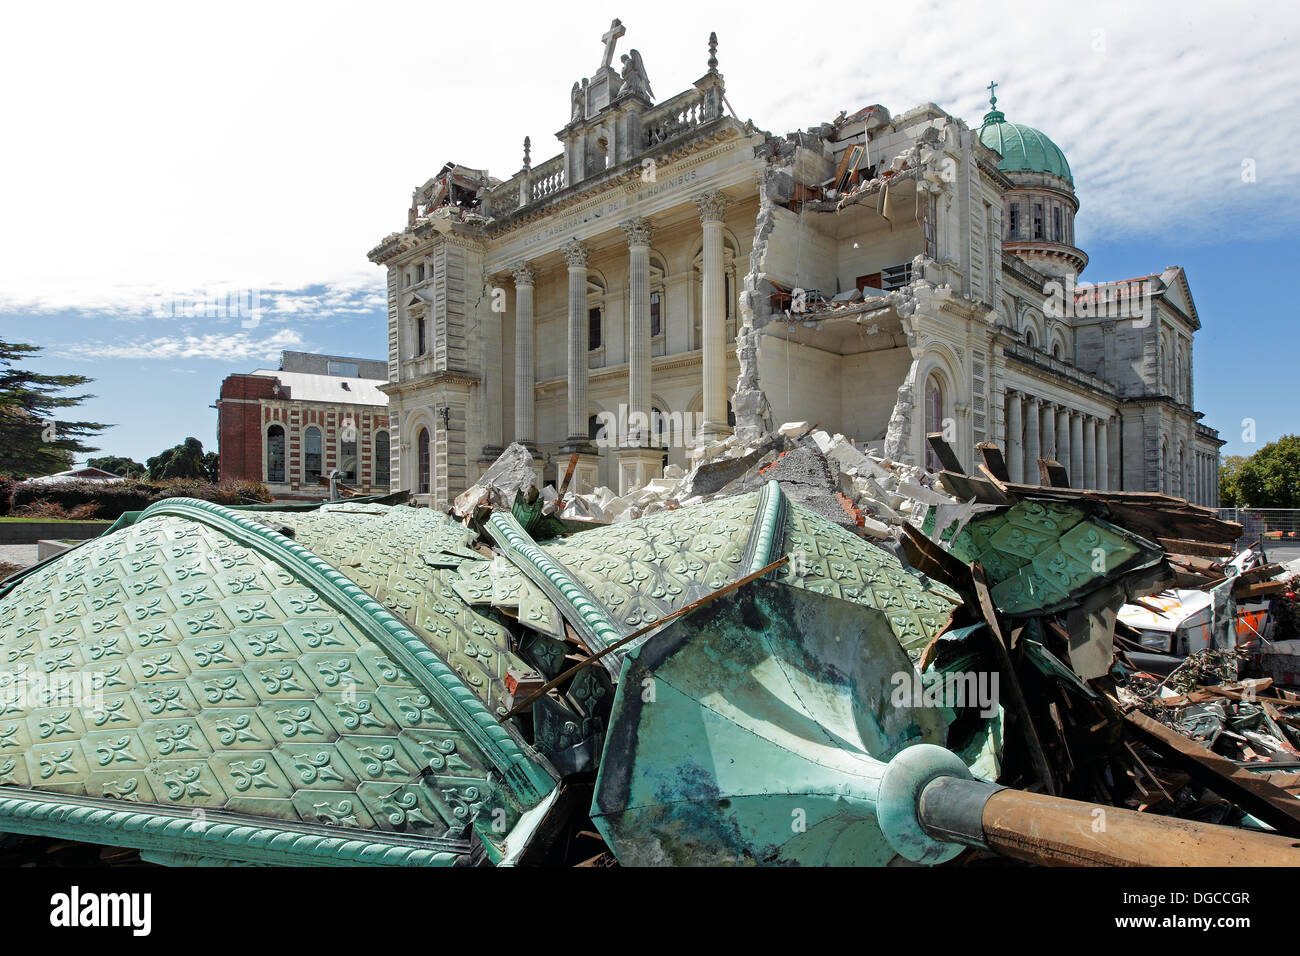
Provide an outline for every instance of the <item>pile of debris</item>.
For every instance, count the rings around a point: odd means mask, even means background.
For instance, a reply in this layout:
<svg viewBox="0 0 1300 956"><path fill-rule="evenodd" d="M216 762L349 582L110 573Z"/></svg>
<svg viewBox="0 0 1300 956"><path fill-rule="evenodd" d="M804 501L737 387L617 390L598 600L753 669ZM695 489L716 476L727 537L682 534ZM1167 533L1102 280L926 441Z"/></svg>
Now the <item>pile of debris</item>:
<svg viewBox="0 0 1300 956"><path fill-rule="evenodd" d="M955 497L934 487L934 476L919 467L895 462L861 448L841 434L830 435L806 421L782 425L777 432L748 445L733 436L692 450L689 471L670 464L662 477L620 496L607 487L565 497L562 517L607 522L627 521L663 511L756 490L766 481L777 480L787 494L838 524L874 539L899 539L903 524L918 526L931 506L949 510L953 518L974 512ZM465 516L465 502L481 498L483 484L493 484L486 474L478 486L457 500L456 514ZM549 488L549 501L556 501L560 496ZM519 450L511 450L506 456L519 456Z"/></svg>
<svg viewBox="0 0 1300 956"><path fill-rule="evenodd" d="M790 500L901 558L912 571L951 588L963 601L940 634L915 648L914 664L927 687L956 672L990 669L1001 679L1007 728L995 779L1006 786L1114 807L1300 836L1300 802L1290 793L1300 774L1270 778L1269 771L1300 768L1300 691L1275 686L1271 678L1241 679L1273 645L1259 636L1271 625L1268 609L1250 606L1287 592L1287 569L1264 560L1260 551L1232 553L1241 528L1181 499L1166 495L1073 489L1059 462L1042 461L1040 486L1010 482L996 445L982 445L979 473L967 474L940 435L929 436L942 468L938 473L889 459L806 423L791 423L748 445L733 437L693 451L688 470L669 467L664 476L621 496L604 487L581 495L528 488L522 454L514 478L500 489L489 479L458 501L455 514L467 520L476 508L504 508L521 492L573 529L604 523L621 523L752 492L773 481Z"/></svg>
<svg viewBox="0 0 1300 956"><path fill-rule="evenodd" d="M734 865L892 865L911 863L1300 864L1300 692L1288 654L1296 618L1289 573L1256 550L1233 553L1242 528L1173 496L1073 489L1058 462L1040 462L1041 485L1010 482L996 446L980 445L980 469L969 475L940 435L929 436L939 472L892 460L806 423L791 423L748 443L735 437L695 451L685 468L628 493L568 491L574 462L558 488L541 487L529 449L515 444L445 513L366 497L309 506L225 507L173 498L127 517L109 533L0 583L0 653L41 666L82 648L60 646L82 626L85 652L115 678L103 713L166 706L176 730L208 741L202 754L152 756L153 735L104 738L63 722L55 744L27 740L47 700L7 694L0 732L14 747L0 767L0 798L0 832L138 849L146 861L347 862ZM179 808L216 812L263 837L231 841L168 826ZM253 765L249 738L221 731L229 700L247 701L245 733L291 737ZM119 666L126 642L146 644L140 668ZM162 683L148 670L157 664L191 676ZM131 756L111 772L95 769L121 747ZM180 578L162 594L155 568ZM68 809L93 805L93 826Z"/></svg>

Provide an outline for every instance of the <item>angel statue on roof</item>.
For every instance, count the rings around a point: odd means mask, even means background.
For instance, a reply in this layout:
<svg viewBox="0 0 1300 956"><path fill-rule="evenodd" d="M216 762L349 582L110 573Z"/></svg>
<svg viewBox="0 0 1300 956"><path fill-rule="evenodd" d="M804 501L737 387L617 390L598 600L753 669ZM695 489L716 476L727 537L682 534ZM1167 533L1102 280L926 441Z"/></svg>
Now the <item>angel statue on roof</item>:
<svg viewBox="0 0 1300 956"><path fill-rule="evenodd" d="M652 100L653 96L641 56L638 50L632 49L629 54L622 55L621 60L623 67L621 74L622 83L618 94L633 93L640 93Z"/></svg>

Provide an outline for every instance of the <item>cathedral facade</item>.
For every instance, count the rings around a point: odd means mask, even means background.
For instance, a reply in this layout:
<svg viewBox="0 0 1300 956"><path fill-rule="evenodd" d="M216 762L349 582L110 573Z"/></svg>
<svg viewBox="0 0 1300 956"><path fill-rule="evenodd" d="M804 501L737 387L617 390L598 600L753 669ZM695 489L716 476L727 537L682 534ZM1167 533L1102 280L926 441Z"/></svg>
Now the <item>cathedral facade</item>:
<svg viewBox="0 0 1300 956"><path fill-rule="evenodd" d="M1186 275L1177 266L1120 281L1085 283L1086 253L1075 244L1076 195L1067 157L1044 133L1009 121L993 100L979 128L928 103L896 115L876 104L796 133L773 135L731 112L712 35L704 74L690 88L658 102L637 49L613 60L624 29L616 20L604 37L600 66L572 86L558 154L535 165L526 139L522 167L507 179L451 162L414 191L405 229L387 236L368 256L386 269L392 486L434 506L448 503L514 440L529 446L542 481L560 481L576 452L575 483L626 491L689 459L693 447L734 434L743 444L785 421L807 421L907 462L927 460L926 433L941 431L969 468L982 441L1003 447L1012 479L1037 482L1039 458L1059 460L1076 487L1168 492L1204 505L1217 505L1219 437L1193 408L1192 347L1199 320Z"/></svg>

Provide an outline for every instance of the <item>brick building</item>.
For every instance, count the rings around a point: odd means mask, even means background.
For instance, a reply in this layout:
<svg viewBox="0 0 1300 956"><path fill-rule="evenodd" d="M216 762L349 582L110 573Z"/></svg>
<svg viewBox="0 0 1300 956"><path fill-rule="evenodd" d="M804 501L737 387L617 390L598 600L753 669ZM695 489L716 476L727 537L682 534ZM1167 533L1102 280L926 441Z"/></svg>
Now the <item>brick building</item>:
<svg viewBox="0 0 1300 956"><path fill-rule="evenodd" d="M329 493L322 481L335 467L344 472L343 483L365 493L387 493L390 479L388 399L378 388L387 378L386 362L357 358L284 351L277 370L264 369L229 376L223 381L217 403L221 480L262 480L278 500L318 500Z"/></svg>

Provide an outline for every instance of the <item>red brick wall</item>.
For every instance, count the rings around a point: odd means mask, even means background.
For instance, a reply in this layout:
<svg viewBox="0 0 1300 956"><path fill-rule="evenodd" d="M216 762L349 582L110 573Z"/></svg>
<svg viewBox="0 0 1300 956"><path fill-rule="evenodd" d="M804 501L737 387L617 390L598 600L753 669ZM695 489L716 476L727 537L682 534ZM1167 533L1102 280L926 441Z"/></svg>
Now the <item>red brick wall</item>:
<svg viewBox="0 0 1300 956"><path fill-rule="evenodd" d="M262 462L263 449L261 425L262 419L262 400L273 398L276 381L267 377L238 374L229 376L223 381L218 402L218 440L220 480L262 480L263 471Z"/></svg>
<svg viewBox="0 0 1300 956"><path fill-rule="evenodd" d="M284 427L286 435L286 484L269 487L278 499L319 500L329 495L327 485L309 484L304 481L304 433L309 426L316 426L321 432L322 474L327 475L339 462L340 432L350 416L356 431L358 470L356 483L351 487L366 493L386 493L388 488L374 488L374 432L389 428L388 412L384 407L297 402L283 388L279 397L273 395L275 380L258 376L232 375L223 382L218 408L218 427L221 479L263 480L263 437L267 426L277 422Z"/></svg>

